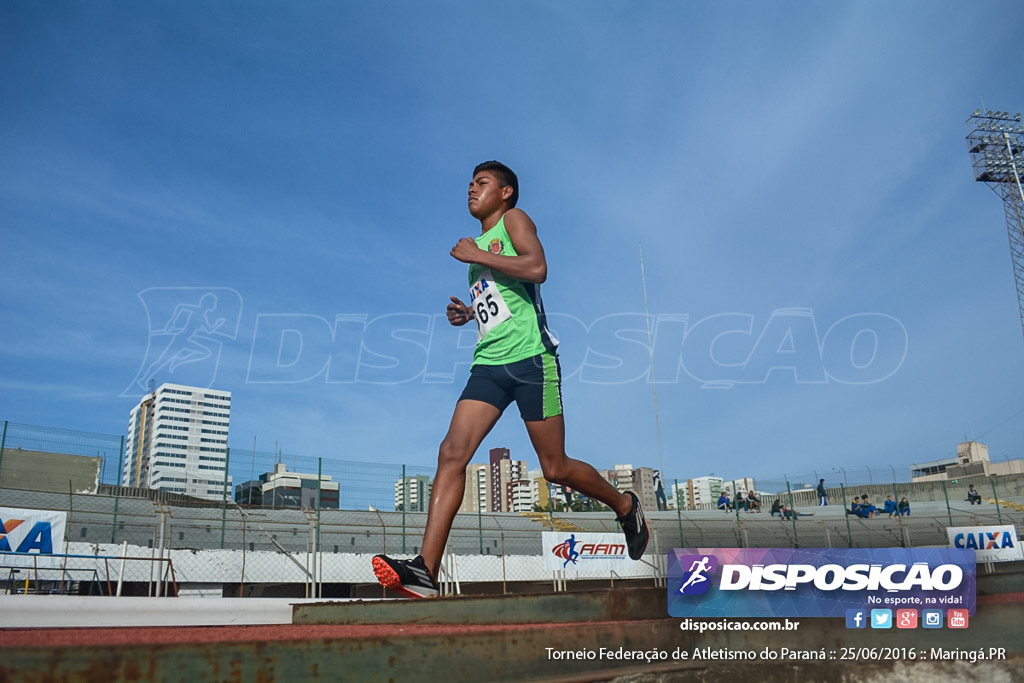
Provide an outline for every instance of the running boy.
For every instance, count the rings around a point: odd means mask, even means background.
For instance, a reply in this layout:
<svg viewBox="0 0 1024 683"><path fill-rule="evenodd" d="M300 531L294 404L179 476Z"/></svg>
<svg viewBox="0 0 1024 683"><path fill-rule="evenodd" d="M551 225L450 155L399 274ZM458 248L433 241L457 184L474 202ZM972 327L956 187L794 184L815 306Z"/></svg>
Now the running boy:
<svg viewBox="0 0 1024 683"><path fill-rule="evenodd" d="M535 225L526 213L516 207L519 192L517 176L504 164L490 160L475 167L468 193L468 212L481 223L481 236L461 238L449 254L469 266L469 305L453 295L445 313L451 325L458 326L476 320L478 339L468 381L457 404L447 433L440 446L421 555L412 560L396 560L380 554L373 558L374 573L383 586L410 597L429 597L438 595L437 577L448 535L464 494L466 468L481 443L510 404L515 401L547 481L568 486L609 506L615 513L626 538L629 556L636 561L644 555L649 539L649 529L638 497L631 491L620 493L589 464L566 456L557 343L548 330L539 287L547 278L546 258Z"/></svg>

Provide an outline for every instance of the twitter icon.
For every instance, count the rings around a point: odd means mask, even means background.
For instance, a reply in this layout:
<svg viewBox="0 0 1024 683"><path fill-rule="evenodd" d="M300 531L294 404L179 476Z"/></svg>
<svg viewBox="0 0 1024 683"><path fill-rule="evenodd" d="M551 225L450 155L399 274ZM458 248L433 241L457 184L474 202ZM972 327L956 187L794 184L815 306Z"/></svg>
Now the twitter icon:
<svg viewBox="0 0 1024 683"><path fill-rule="evenodd" d="M892 628L892 611L889 609L871 609L871 624L872 628L881 629L888 629Z"/></svg>

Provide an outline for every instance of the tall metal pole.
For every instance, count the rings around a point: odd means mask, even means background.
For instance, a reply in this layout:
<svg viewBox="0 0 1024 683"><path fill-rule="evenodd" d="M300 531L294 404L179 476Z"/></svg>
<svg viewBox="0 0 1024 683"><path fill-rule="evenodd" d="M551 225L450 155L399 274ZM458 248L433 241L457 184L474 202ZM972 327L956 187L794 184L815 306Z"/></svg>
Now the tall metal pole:
<svg viewBox="0 0 1024 683"><path fill-rule="evenodd" d="M663 481L666 474L663 456L662 441L660 426L660 417L658 403L654 362L654 354L653 343L648 305L647 291L642 248L639 244L641 273L643 288L645 317L647 332L650 359L651 379L655 415L656 433L658 447L660 470L660 475Z"/></svg>
<svg viewBox="0 0 1024 683"><path fill-rule="evenodd" d="M408 482L406 476L406 467L403 463L402 468L402 488L403 492L402 509L402 551L404 555L406 552L406 510L408 506L409 491L408 490Z"/></svg>
<svg viewBox="0 0 1024 683"><path fill-rule="evenodd" d="M222 550L225 546L226 511L228 505L229 487L228 480L229 474L230 448L225 447L225 469L222 493L222 525L220 546Z"/></svg>
<svg viewBox="0 0 1024 683"><path fill-rule="evenodd" d="M2 436L0 436L0 466L2 466L2 461L6 440L6 436L8 424L8 421L5 420L3 424L3 429Z"/></svg>
<svg viewBox="0 0 1024 683"><path fill-rule="evenodd" d="M115 536L117 521L120 493L121 493L120 474L123 464L123 460L125 448L125 437L122 435L120 439L118 467L119 478L115 496L115 501L113 511L113 518L111 534L111 544L115 543Z"/></svg>

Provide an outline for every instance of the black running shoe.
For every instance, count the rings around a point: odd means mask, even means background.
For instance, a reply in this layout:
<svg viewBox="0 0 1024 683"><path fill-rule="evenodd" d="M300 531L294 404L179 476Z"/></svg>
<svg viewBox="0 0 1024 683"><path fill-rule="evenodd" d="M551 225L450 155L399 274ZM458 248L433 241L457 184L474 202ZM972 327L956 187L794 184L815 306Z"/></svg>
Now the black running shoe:
<svg viewBox="0 0 1024 683"><path fill-rule="evenodd" d="M382 585L391 590L412 598L438 597L439 592L438 584L434 581L426 567L423 559L419 556L412 560L398 560L390 558L385 555L376 555L372 561L374 572L378 580Z"/></svg>
<svg viewBox="0 0 1024 683"><path fill-rule="evenodd" d="M631 491L624 492L631 497L633 502L631 511L626 515L617 519L625 535L628 553L632 560L640 560L643 556L649 542L650 534L641 504L635 493Z"/></svg>

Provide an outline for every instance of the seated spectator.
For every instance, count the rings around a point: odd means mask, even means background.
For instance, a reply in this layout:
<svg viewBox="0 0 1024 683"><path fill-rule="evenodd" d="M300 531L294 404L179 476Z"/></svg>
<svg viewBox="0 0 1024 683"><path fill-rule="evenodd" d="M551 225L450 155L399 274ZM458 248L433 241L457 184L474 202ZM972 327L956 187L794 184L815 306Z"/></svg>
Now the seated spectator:
<svg viewBox="0 0 1024 683"><path fill-rule="evenodd" d="M755 492L750 492L747 497L748 507L749 512L752 513L756 512L759 513L761 512L761 502L759 498Z"/></svg>
<svg viewBox="0 0 1024 683"><path fill-rule="evenodd" d="M814 513L801 513L801 512L789 509L787 506L783 505L782 504L781 513L783 519L796 519L802 516L813 516Z"/></svg>
<svg viewBox="0 0 1024 683"><path fill-rule="evenodd" d="M744 497L743 492L737 492L735 502L735 508L738 510L749 510L747 501Z"/></svg>
<svg viewBox="0 0 1024 683"><path fill-rule="evenodd" d="M861 508L859 496L856 496L851 503L849 509L847 510L847 514L858 514Z"/></svg>
<svg viewBox="0 0 1024 683"><path fill-rule="evenodd" d="M900 516L910 516L910 505L906 497L903 497L898 505L898 511Z"/></svg>
<svg viewBox="0 0 1024 683"><path fill-rule="evenodd" d="M778 497L773 501L770 512L771 516L781 515L783 507L780 499Z"/></svg>
<svg viewBox="0 0 1024 683"><path fill-rule="evenodd" d="M873 515L873 510L866 510L861 502L861 498L858 496L853 499L848 514L852 514L861 518L871 518Z"/></svg>
<svg viewBox="0 0 1024 683"><path fill-rule="evenodd" d="M869 502L869 498L867 494L862 494L861 501L862 509L867 512L872 516L879 511L877 508Z"/></svg>
<svg viewBox="0 0 1024 683"><path fill-rule="evenodd" d="M893 499L891 493L887 498L884 504L884 510L890 518L898 515L897 508L897 503Z"/></svg>
<svg viewBox="0 0 1024 683"><path fill-rule="evenodd" d="M968 489L967 496L966 500L972 504L981 504L981 496L976 490L973 484L971 484Z"/></svg>
<svg viewBox="0 0 1024 683"><path fill-rule="evenodd" d="M725 492L722 492L718 500L717 506L719 510L729 511L733 509L733 506L728 496Z"/></svg>

